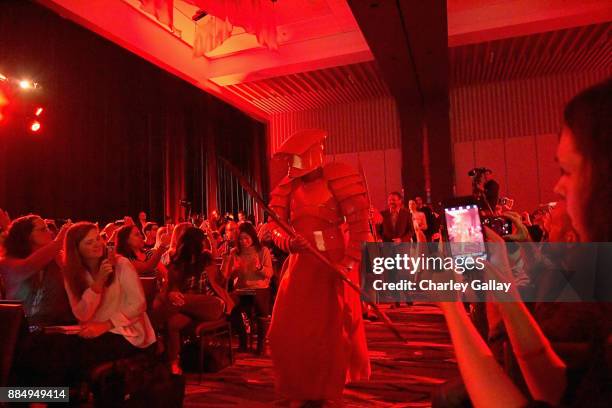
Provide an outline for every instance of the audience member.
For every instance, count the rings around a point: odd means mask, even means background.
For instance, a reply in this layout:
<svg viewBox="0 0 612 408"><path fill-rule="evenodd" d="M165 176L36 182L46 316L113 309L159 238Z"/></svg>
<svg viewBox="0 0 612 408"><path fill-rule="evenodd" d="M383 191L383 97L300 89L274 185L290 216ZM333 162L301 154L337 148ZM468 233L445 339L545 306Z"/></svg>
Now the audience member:
<svg viewBox="0 0 612 408"><path fill-rule="evenodd" d="M38 386L42 384L49 386L65 386L76 382L74 368L79 358L73 353L79 344L73 337L60 334L45 334L43 330L46 326L59 325L68 325L76 323L65 291L59 256L62 244L70 223L66 223L54 239L42 218L35 214L15 219L7 228L4 246L4 256L0 261L0 281L6 281L5 298L22 301L30 331L19 339L13 371L15 385L26 386Z"/></svg>
<svg viewBox="0 0 612 408"><path fill-rule="evenodd" d="M86 345L88 352L81 355L83 367L91 367L103 362L127 357L149 348L157 339L146 312L146 302L142 286L137 273L130 261L124 257L111 255L107 258L105 254L105 247L96 225L88 222L80 222L71 226L66 235L64 249L64 264L63 269L65 284L72 310L81 325L80 337L88 340Z"/></svg>
<svg viewBox="0 0 612 408"><path fill-rule="evenodd" d="M409 200L409 209L411 216L413 227L415 233L413 237L413 241L418 242L426 242L427 240L425 233L428 229L428 226L425 214L417 209L416 201L412 200Z"/></svg>
<svg viewBox="0 0 612 408"><path fill-rule="evenodd" d="M381 211L381 213L383 220L379 228L379 236L383 242L411 242L414 231L412 220L410 212L403 207L402 202L403 198L399 192L391 192L388 197L388 209Z"/></svg>
<svg viewBox="0 0 612 408"><path fill-rule="evenodd" d="M146 226L147 220L147 216L146 212L142 211L138 213L138 219L136 224L139 230L142 231L143 231L145 226Z"/></svg>
<svg viewBox="0 0 612 408"><path fill-rule="evenodd" d="M168 333L167 352L172 372L177 373L181 372L179 357L180 345L180 331L194 320L201 321L209 321L221 318L224 312L229 313L233 306L233 302L223 287L219 284L218 269L214 262L210 252L204 250L204 242L206 238L204 232L198 228L189 226L178 239L176 251L172 255L169 267L169 278L168 291L156 299L154 307L156 319L166 320Z"/></svg>
<svg viewBox="0 0 612 408"><path fill-rule="evenodd" d="M219 231L217 232L222 233L224 229L225 224L221 218L217 210L213 210L207 220L211 229L214 231Z"/></svg>
<svg viewBox="0 0 612 408"><path fill-rule="evenodd" d="M436 218L432 209L427 205L423 201L422 197L418 196L414 198L417 206L417 210L425 214L427 229L424 231L427 241L431 241L433 236L438 229L436 224Z"/></svg>
<svg viewBox="0 0 612 408"><path fill-rule="evenodd" d="M152 249L155 245L157 237L157 232L159 228L158 224L154 222L147 222L142 230L145 240L143 249L147 250Z"/></svg>
<svg viewBox="0 0 612 408"><path fill-rule="evenodd" d="M162 255L161 261L163 265L167 266L170 264L172 257L176 252L178 245L180 239L185 232L189 228L193 226L189 223L183 222L176 225L172 228L172 233L168 250Z"/></svg>
<svg viewBox="0 0 612 408"><path fill-rule="evenodd" d="M246 350L246 329L242 313L249 315L251 308L254 308L254 317L268 316L270 312L270 280L273 275L272 259L268 248L262 246L259 240L254 226L247 221L238 226L239 234L236 247L231 250L230 254L224 261L222 268L223 276L230 281L234 282L232 296L237 305L232 314L232 319L239 335L241 349ZM247 289L247 294L240 292Z"/></svg>
<svg viewBox="0 0 612 408"><path fill-rule="evenodd" d="M225 225L224 236L224 240L219 248L219 256L225 257L229 255L231 250L236 246L236 242L238 237L238 225L233 221L228 221Z"/></svg>
<svg viewBox="0 0 612 408"><path fill-rule="evenodd" d="M7 299L23 300L24 310L29 324L41 326L63 324L74 321L63 286L63 279L60 269L59 254L67 231L71 224L66 222L54 239L43 219L37 215L29 215L13 220L8 229L6 238L3 244L4 254L0 262L0 274L4 282Z"/></svg>
<svg viewBox="0 0 612 408"><path fill-rule="evenodd" d="M146 276L156 276L162 278L167 275L164 265L160 262L163 254L168 250L168 242L169 240L167 235L163 235L152 250L144 251L144 240L141 233L135 225L125 225L116 231L115 249L118 254L128 259L132 264L139 275Z"/></svg>

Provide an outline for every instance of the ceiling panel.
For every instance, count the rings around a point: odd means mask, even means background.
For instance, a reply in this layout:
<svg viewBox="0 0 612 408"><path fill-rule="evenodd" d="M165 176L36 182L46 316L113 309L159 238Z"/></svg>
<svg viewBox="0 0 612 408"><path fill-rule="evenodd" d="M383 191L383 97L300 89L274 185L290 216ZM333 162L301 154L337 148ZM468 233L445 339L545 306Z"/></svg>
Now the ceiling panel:
<svg viewBox="0 0 612 408"><path fill-rule="evenodd" d="M450 48L450 86L461 86L479 83L501 81L574 72L609 70L612 74L612 22L574 28ZM224 87L241 98L268 113L276 113L290 111L321 108L327 105L345 103L371 98L390 97L389 87L384 83L375 61L367 62L299 73L232 85Z"/></svg>
<svg viewBox="0 0 612 408"><path fill-rule="evenodd" d="M612 69L612 23L606 23L548 32L450 48L451 85L456 86L484 82L509 80L546 75Z"/></svg>
<svg viewBox="0 0 612 408"><path fill-rule="evenodd" d="M390 93L379 72L374 61L348 65L304 72L260 80L230 85L225 88L252 104L269 113L275 113L298 110L315 109L332 104L347 103L370 98L390 97Z"/></svg>

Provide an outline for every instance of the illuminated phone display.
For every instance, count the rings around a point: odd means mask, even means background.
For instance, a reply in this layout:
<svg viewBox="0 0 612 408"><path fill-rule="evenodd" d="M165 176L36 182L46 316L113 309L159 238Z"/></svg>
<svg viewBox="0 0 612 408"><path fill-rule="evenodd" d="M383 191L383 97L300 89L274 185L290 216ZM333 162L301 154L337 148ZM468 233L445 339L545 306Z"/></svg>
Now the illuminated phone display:
<svg viewBox="0 0 612 408"><path fill-rule="evenodd" d="M476 256L486 254L483 233L478 207L475 203L457 206L447 207L444 209L448 238L453 256Z"/></svg>

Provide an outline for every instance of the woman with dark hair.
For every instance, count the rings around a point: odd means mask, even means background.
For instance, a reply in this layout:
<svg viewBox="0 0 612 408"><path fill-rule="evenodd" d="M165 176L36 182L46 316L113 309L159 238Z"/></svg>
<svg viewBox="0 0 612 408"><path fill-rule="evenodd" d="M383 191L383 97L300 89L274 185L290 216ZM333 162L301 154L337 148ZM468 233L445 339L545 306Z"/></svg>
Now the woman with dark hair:
<svg viewBox="0 0 612 408"><path fill-rule="evenodd" d="M503 320L511 346L530 394L527 398L508 377L494 359L492 353L474 327L461 304L449 302L441 304L450 330L460 370L472 403L477 407L500 406L525 406L532 400L555 406L609 406L611 370L606 356L611 330L609 303L570 303L536 304L534 318L516 292L511 294L513 301L497 302L496 305ZM567 209L568 216L580 242L609 242L611 237L610 224L610 209L612 152L610 148L610 137L612 133L612 80L609 79L578 94L567 105L564 112L564 121L557 150L557 157L562 173L554 191L560 195ZM503 239L486 227L488 241L499 244L489 246L491 259L497 259L496 266L487 265L487 273L510 282L511 274ZM558 353L563 348L556 348L551 339L560 345L582 343L585 351L566 360L562 359ZM610 290L609 271L603 271L609 283L599 284L597 289ZM522 225L519 217L509 216L517 227Z"/></svg>
<svg viewBox="0 0 612 408"><path fill-rule="evenodd" d="M110 254L106 257L104 243L95 224L84 222L79 222L70 227L66 235L64 250L64 264L63 269L65 285L73 312L81 325L80 336L89 340L86 346L88 352L82 356L86 368L102 362L127 357L148 348L157 340L146 312L146 302L142 286L134 268L127 258Z"/></svg>
<svg viewBox="0 0 612 408"><path fill-rule="evenodd" d="M39 215L30 215L14 219L9 227L3 245L4 249L3 257L0 261L0 274L4 282L7 298L23 301L25 313L30 325L46 325L63 324L74 321L63 286L63 280L57 258L70 223L66 223L60 230L54 240L44 220Z"/></svg>
<svg viewBox="0 0 612 408"><path fill-rule="evenodd" d="M254 226L249 223L243 223L238 226L238 235L236 248L232 249L229 256L224 262L222 268L225 276L230 280L236 279L234 288L239 289L265 289L269 287L270 279L272 275L272 267L270 254L269 250L261 245Z"/></svg>
<svg viewBox="0 0 612 408"><path fill-rule="evenodd" d="M236 247L231 250L229 256L223 261L222 270L225 277L234 283L233 287L232 298L236 301L237 305L232 314L232 320L239 335L241 350L246 350L247 342L244 314L248 315L250 310L254 307L255 316L268 316L270 312L270 280L273 275L272 259L268 248L262 246L258 238L255 227L251 223L245 222L238 226L238 236Z"/></svg>
<svg viewBox="0 0 612 408"><path fill-rule="evenodd" d="M192 226L186 228L178 240L176 250L172 256L169 268L169 280L167 292L156 299L154 307L157 317L166 321L168 333L167 352L172 372L176 374L181 374L179 357L180 347L180 331L194 320L201 321L211 321L221 318L225 312L230 312L233 307L233 303L226 291L218 283L217 268L209 251L204 250L205 233L200 229Z"/></svg>
<svg viewBox="0 0 612 408"><path fill-rule="evenodd" d="M573 226L582 242L610 242L612 238L612 216L610 210L612 206L612 151L611 147L612 129L612 78L604 82L588 89L575 96L566 106L564 112L564 122L557 150L557 158L561 171L561 175L554 190L567 202L567 210Z"/></svg>
<svg viewBox="0 0 612 408"><path fill-rule="evenodd" d="M168 250L162 255L161 261L165 266L169 266L173 257L177 250L180 239L185 232L188 228L192 227L192 223L182 222L177 224L171 228L170 241Z"/></svg>
<svg viewBox="0 0 612 408"><path fill-rule="evenodd" d="M141 232L136 225L125 225L117 230L115 237L115 246L117 254L125 257L131 261L138 274L144 276L156 276L164 280L166 279L167 271L164 265L160 262L163 254L167 251L169 240L168 234L158 236L157 242L152 250L145 250L145 242Z"/></svg>
<svg viewBox="0 0 612 408"><path fill-rule="evenodd" d="M71 365L76 361L68 353L72 351L78 343L72 337L61 334L46 334L41 330L36 330L51 325L68 325L76 323L65 291L59 260L59 254L70 223L64 224L54 240L44 220L35 214L14 219L8 226L3 247L3 257L0 261L0 276L6 285L6 299L21 300L30 330L27 336L21 338L15 355L14 370L16 385L27 386L44 384L51 386L64 386L72 383Z"/></svg>

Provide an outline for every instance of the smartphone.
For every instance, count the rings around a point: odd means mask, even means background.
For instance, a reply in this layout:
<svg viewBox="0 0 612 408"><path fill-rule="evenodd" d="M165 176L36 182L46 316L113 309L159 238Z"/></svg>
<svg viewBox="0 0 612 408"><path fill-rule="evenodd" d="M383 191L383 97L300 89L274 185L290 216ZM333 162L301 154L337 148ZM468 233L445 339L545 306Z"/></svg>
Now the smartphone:
<svg viewBox="0 0 612 408"><path fill-rule="evenodd" d="M487 255L486 254L482 224L478 206L476 200L471 196L467 197L460 197L447 200L443 203L444 210L445 234L453 257L475 257Z"/></svg>
<svg viewBox="0 0 612 408"><path fill-rule="evenodd" d="M110 260L113 265L113 271L112 273L108 275L107 280L105 283L105 287L109 287L113 282L115 279L114 265L115 261L114 256L115 258L115 248L114 243L110 244L107 244L104 250L103 255L104 258Z"/></svg>

